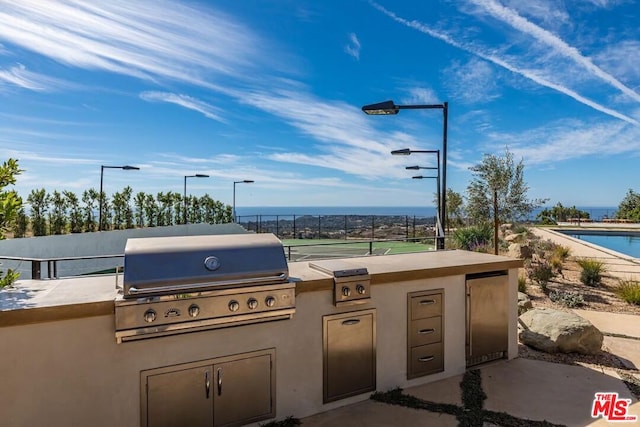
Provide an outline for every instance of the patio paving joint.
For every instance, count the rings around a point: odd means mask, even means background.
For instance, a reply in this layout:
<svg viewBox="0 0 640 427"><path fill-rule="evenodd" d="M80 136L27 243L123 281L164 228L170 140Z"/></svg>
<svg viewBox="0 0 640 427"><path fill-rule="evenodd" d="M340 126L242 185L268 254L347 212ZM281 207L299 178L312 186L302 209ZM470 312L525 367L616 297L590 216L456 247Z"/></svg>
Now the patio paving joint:
<svg viewBox="0 0 640 427"><path fill-rule="evenodd" d="M481 427L486 424L507 427L562 427L562 424L555 424L545 420L537 421L515 417L504 412L499 412L483 409L484 403L487 397L482 387L480 370L476 369L465 372L460 384L463 406L453 404L439 403L424 400L404 393L400 387L386 392L376 392L371 395L371 399L379 402L433 412L444 413L456 416L460 426L467 427Z"/></svg>

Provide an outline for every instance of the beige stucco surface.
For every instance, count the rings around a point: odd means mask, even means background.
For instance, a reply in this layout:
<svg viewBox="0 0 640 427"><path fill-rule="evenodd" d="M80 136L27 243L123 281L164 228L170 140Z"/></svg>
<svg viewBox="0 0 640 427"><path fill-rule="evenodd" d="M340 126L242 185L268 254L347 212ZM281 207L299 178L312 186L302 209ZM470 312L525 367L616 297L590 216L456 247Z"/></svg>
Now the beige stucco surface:
<svg viewBox="0 0 640 427"><path fill-rule="evenodd" d="M510 269L509 358L517 356L516 323L516 268L520 261L502 257L448 250L444 255L434 253L364 258L361 264L369 269L373 282L371 303L337 309L332 302L332 281L320 272L310 270L307 263L296 263L289 268L303 290L296 295L296 312L293 319L115 344L113 311L114 278L89 278L61 281L53 287L39 290L30 283L21 285L17 290L23 297L3 297L1 309L4 318L24 321L0 328L3 359L0 370L3 385L0 389L0 424L15 426L49 425L138 426L140 421L140 371L270 348L276 348L276 398L278 419L288 416L304 417L367 399L368 393L324 405L322 401L322 316L331 314L375 308L377 317L377 389L405 388L461 374L465 369L465 272ZM411 380L406 380L407 314L407 292L444 289L444 372ZM112 306L84 317L54 318L56 313L73 312L83 306L108 303ZM46 321L29 322L29 313L48 312Z"/></svg>

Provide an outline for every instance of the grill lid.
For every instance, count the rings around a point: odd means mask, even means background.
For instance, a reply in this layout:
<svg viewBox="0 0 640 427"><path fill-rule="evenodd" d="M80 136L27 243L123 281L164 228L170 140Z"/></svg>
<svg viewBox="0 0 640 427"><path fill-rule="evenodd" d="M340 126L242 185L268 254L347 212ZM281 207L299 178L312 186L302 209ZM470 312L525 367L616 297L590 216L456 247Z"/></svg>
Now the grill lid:
<svg viewBox="0 0 640 427"><path fill-rule="evenodd" d="M128 298L236 287L246 285L283 283L288 281L288 267L281 241L274 234L246 234L137 238L128 239L125 247L123 287L123 297Z"/></svg>

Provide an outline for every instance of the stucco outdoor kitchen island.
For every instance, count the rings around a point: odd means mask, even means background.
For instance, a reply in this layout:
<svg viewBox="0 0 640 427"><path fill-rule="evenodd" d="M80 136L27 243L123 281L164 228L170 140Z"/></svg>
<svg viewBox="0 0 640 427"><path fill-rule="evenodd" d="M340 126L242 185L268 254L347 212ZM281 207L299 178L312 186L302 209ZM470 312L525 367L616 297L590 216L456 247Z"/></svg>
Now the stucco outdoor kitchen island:
<svg viewBox="0 0 640 427"><path fill-rule="evenodd" d="M294 416L300 418L367 399L372 391L414 386L461 374L470 366L498 358L517 357L517 272L522 260L480 253L450 250L442 251L321 261L288 263L289 280L295 283L295 313L288 319L251 323L117 343L115 335L115 275L18 282L14 288L0 291L0 333L1 353L0 424L10 426L100 426L181 425L217 425L241 425ZM363 276L352 279L329 274L335 265L367 271L368 289L358 287ZM368 296L354 303L338 304L341 295L353 293ZM469 284L478 283L475 291Z"/></svg>

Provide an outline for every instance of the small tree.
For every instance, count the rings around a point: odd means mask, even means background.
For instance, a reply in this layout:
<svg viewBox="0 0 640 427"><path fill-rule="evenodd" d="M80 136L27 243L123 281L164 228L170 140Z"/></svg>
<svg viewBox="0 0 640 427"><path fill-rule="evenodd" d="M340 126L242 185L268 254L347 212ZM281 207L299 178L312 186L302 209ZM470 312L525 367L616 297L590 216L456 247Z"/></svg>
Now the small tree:
<svg viewBox="0 0 640 427"><path fill-rule="evenodd" d="M517 164L514 163L513 156L506 148L504 158L493 155L485 155L481 163L470 168L475 176L467 188L468 201L467 206L467 213L474 223L479 224L485 223L492 219L494 224L494 253L498 254L498 231L499 223L507 221L517 221L527 217L536 208L545 202L544 200L527 200L528 187L524 181L523 173L524 167L522 160Z"/></svg>
<svg viewBox="0 0 640 427"><path fill-rule="evenodd" d="M16 176L21 174L23 170L19 169L18 161L10 158L0 166L0 239L4 239L6 233L14 223L22 206L22 200L14 190L4 190L7 186L15 184L16 180Z"/></svg>
<svg viewBox="0 0 640 427"><path fill-rule="evenodd" d="M616 216L619 219L624 219L631 220L636 222L640 222L640 194L635 192L631 189L629 189L623 200L620 202Z"/></svg>
<svg viewBox="0 0 640 427"><path fill-rule="evenodd" d="M46 215L49 207L50 199L44 188L37 190L33 189L27 198L27 202L30 204L32 230L34 236L43 236L47 234L46 227L47 222L46 219Z"/></svg>

